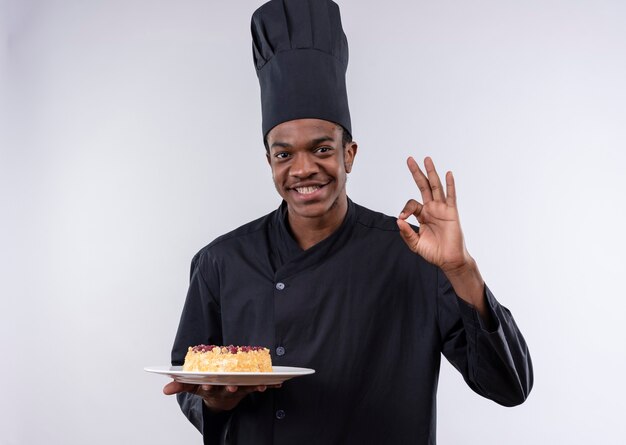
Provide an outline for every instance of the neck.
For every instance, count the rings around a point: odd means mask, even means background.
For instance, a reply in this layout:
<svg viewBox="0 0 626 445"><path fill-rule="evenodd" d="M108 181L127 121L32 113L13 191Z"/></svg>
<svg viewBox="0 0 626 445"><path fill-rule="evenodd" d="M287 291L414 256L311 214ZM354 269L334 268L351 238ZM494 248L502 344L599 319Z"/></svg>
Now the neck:
<svg viewBox="0 0 626 445"><path fill-rule="evenodd" d="M304 250L306 250L325 239L337 230L344 220L347 213L348 204L346 195L342 196L334 203L332 208L322 216L310 217L305 217L296 215L288 210L288 221L292 234L300 247Z"/></svg>

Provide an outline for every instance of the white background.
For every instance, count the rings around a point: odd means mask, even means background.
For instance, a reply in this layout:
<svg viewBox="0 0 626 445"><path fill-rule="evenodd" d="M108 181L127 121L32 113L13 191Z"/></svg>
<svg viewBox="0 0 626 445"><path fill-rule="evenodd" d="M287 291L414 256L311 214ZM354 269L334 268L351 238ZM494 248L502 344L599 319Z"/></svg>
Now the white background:
<svg viewBox="0 0 626 445"><path fill-rule="evenodd" d="M249 19L260 0L218 1L86 1L0 0L0 259L0 333L1 351L0 444L141 444L202 443L199 435L180 413L175 400L160 394L166 379L142 372L145 365L167 364L186 290L190 258L214 237L274 209L279 203L264 156L260 127L259 89L251 59ZM499 300L512 310L531 348L537 381L528 401L518 408L503 408L472 393L447 362L441 372L437 431L440 444L622 444L626 435L624 301L624 185L626 137L626 3L622 1L380 1L339 1L351 49L348 84L354 134L360 148L347 190L354 201L395 216L409 197L419 197L404 164L407 155L432 155L441 170L454 170L467 245Z"/></svg>

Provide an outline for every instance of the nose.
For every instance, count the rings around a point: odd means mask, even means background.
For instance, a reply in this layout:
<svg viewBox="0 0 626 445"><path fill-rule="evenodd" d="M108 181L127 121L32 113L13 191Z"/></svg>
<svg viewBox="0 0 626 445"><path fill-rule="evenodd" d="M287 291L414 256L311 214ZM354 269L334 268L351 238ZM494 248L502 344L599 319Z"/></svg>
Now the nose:
<svg viewBox="0 0 626 445"><path fill-rule="evenodd" d="M294 156L294 158L290 167L290 175L301 179L303 178L307 178L315 174L319 171L317 164L311 154L307 153L299 153Z"/></svg>

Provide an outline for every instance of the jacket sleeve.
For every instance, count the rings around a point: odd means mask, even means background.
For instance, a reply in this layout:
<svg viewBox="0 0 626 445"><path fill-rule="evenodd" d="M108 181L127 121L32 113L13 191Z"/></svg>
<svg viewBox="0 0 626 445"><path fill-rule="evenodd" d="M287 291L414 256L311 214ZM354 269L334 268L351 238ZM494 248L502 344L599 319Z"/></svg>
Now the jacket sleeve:
<svg viewBox="0 0 626 445"><path fill-rule="evenodd" d="M188 291L171 354L171 362L173 366L182 366L188 347L200 344L222 345L221 316L219 302L216 297L219 293L219 275L216 268L204 249L194 257L191 264L190 283ZM189 420L200 432L203 436L205 444L218 444L223 442L232 412L213 414L206 409L201 397L188 393L180 393L176 397L182 411Z"/></svg>
<svg viewBox="0 0 626 445"><path fill-rule="evenodd" d="M438 314L443 354L461 374L472 390L485 397L505 406L515 406L525 401L532 388L533 382L533 369L528 347L509 310L499 304L487 286L485 286L485 295L492 320L492 325L487 327L476 310L456 295L451 285L441 270L438 270Z"/></svg>

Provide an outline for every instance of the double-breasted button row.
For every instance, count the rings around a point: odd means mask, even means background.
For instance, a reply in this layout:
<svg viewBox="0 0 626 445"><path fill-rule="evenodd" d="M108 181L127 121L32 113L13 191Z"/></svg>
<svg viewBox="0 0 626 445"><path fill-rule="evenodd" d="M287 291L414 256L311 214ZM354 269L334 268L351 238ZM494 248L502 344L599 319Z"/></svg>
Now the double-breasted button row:
<svg viewBox="0 0 626 445"><path fill-rule="evenodd" d="M281 420L285 418L286 417L286 413L283 409L280 409L276 410L275 415L276 419ZM286 349L282 346L278 346L276 349L276 354L277 356L281 356L285 355ZM286 286L283 282L278 282L275 284L275 288L280 291L284 290Z"/></svg>

